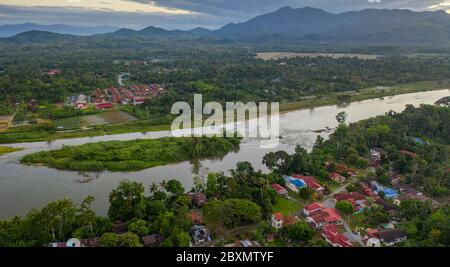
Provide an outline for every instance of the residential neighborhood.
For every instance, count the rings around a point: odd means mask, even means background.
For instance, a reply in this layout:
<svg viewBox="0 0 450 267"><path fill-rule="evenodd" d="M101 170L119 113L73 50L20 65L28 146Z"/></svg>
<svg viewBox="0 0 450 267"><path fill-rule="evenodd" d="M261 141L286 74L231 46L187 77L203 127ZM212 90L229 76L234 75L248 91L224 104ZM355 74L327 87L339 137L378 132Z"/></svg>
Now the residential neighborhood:
<svg viewBox="0 0 450 267"><path fill-rule="evenodd" d="M65 104L79 109L85 109L90 106L94 106L98 110L111 109L115 105L132 105L134 106L144 104L145 99L157 97L165 92L165 88L156 84L145 85L139 84L131 84L128 89L124 87L117 88L111 87L104 89L100 89L98 88L93 91L91 95L80 94L75 96L68 97Z"/></svg>

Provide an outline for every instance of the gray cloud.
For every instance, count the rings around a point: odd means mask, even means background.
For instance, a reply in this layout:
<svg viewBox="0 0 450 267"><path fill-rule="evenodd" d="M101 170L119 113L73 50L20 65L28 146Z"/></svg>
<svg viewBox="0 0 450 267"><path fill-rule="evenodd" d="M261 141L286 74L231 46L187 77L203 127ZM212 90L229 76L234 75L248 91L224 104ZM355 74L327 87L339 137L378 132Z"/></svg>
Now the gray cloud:
<svg viewBox="0 0 450 267"><path fill-rule="evenodd" d="M125 0L143 3L154 3L158 6L183 9L198 12L198 15L177 15L115 12L107 10L101 11L94 11L82 8L42 7L23 7L0 5L0 24L10 24L26 22L33 22L43 24L59 23L73 25L108 25L121 27L140 28L151 25L172 29L176 28L187 29L199 26L210 28L217 28L231 22L241 22L258 15L273 11L283 6L300 7L308 6L320 8L332 12L341 12L351 10L358 10L366 8L406 8L414 10L424 10L429 6L443 2L443 0L379 0L375 1L369 0ZM108 0L97 0L102 3Z"/></svg>

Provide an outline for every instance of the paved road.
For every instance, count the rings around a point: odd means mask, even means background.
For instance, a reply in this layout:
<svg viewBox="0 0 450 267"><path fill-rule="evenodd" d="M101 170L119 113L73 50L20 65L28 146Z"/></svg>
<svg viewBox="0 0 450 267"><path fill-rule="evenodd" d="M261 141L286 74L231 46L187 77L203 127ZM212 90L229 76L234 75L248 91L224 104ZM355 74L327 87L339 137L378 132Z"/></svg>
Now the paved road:
<svg viewBox="0 0 450 267"><path fill-rule="evenodd" d="M335 203L333 199L333 196L344 191L349 183L353 181L354 179L350 181L349 181L341 186L323 199L322 202L323 205L328 208L333 208L335 207ZM356 234L353 233L345 218L343 218L344 220L343 226L345 230L344 235L352 242L357 242L359 245L364 246L364 244L360 235Z"/></svg>
<svg viewBox="0 0 450 267"><path fill-rule="evenodd" d="M125 86L123 83L123 76L127 76L130 74L128 73L122 73L118 75L117 81L120 86Z"/></svg>

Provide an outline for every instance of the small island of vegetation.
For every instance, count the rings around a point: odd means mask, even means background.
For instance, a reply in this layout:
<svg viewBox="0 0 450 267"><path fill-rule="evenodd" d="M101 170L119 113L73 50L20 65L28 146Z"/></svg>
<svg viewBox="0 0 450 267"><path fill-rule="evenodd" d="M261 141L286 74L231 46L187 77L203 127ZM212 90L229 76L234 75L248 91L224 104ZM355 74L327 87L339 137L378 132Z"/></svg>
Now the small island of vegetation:
<svg viewBox="0 0 450 267"><path fill-rule="evenodd" d="M135 171L176 162L200 158L219 157L224 155L229 152L239 149L240 139L236 137L232 138L203 137L195 138L182 137L182 138L169 137L160 139L144 140L120 141L103 142L87 144L79 146L67 146L59 150L42 152L31 154L24 157L21 162L25 164L40 164L58 169L78 171Z"/></svg>

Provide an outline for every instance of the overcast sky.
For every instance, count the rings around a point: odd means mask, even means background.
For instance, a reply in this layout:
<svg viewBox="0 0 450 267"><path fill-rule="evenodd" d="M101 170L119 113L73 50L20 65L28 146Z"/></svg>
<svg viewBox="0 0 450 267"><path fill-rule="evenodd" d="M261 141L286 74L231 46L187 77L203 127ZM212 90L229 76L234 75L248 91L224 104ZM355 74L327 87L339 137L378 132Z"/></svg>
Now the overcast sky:
<svg viewBox="0 0 450 267"><path fill-rule="evenodd" d="M139 29L151 25L171 29L188 29L200 26L208 28L217 28L231 22L241 22L258 15L273 11L283 6L300 7L308 6L321 8L334 13L338 12L368 8L399 8L417 10L435 10L440 9L450 11L450 0L0 0L0 24L14 24L26 22L32 22L42 24L61 24L90 26L97 25L106 25Z"/></svg>

